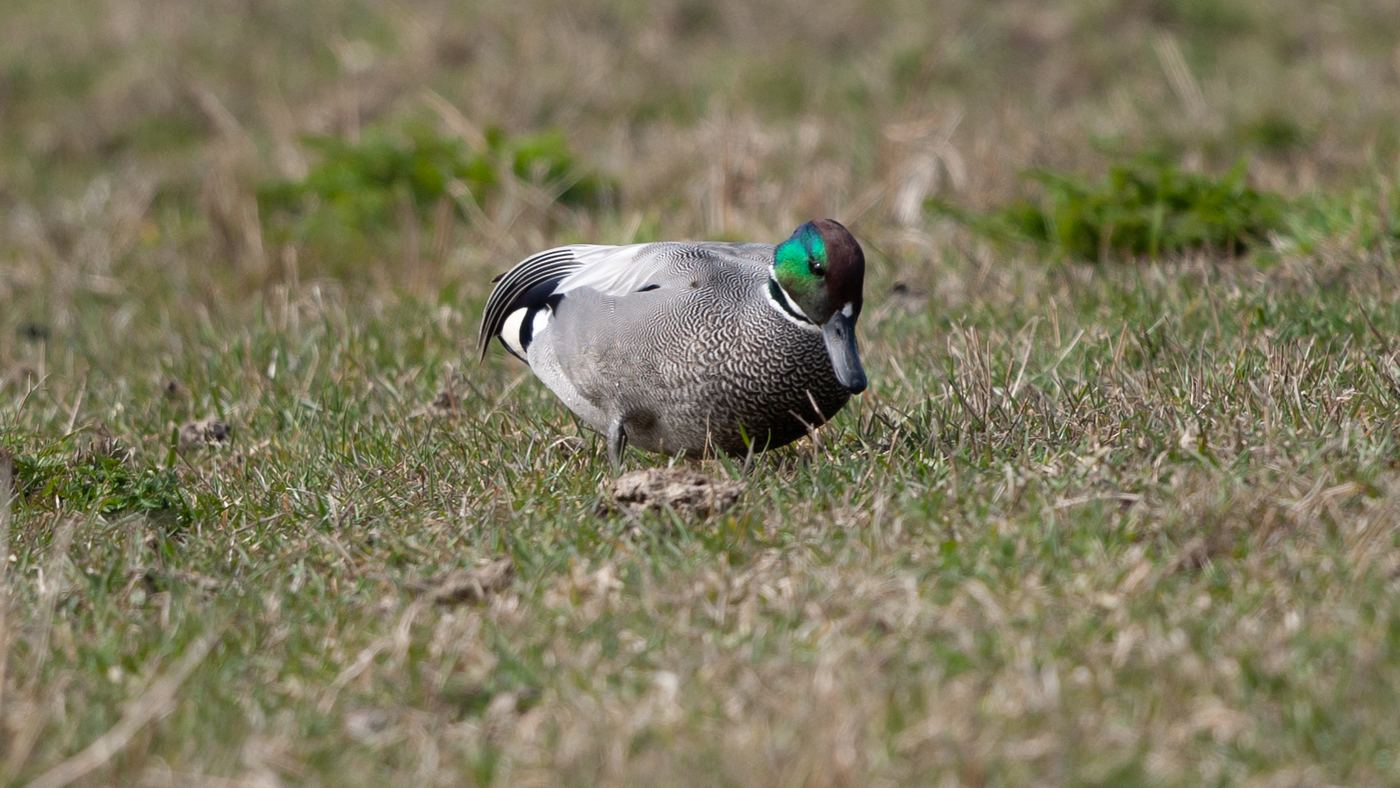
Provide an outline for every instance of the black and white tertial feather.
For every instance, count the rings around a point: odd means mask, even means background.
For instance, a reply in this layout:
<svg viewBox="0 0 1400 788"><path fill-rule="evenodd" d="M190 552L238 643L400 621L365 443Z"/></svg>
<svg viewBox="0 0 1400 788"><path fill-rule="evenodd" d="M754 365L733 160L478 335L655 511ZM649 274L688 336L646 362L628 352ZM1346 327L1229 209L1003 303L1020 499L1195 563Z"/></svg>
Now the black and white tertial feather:
<svg viewBox="0 0 1400 788"><path fill-rule="evenodd" d="M497 278L483 315L479 338L479 353L484 358L491 338L500 338L506 349L525 362L525 353L532 340L533 327L543 310L552 310L555 290L561 281L582 267L572 247L559 247L531 256Z"/></svg>

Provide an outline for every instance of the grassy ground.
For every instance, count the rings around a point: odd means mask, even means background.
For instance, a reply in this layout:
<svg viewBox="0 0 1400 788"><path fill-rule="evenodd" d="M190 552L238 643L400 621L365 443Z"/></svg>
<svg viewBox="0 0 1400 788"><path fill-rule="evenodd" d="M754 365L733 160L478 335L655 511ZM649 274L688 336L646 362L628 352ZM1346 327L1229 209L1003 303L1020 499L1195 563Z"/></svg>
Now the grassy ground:
<svg viewBox="0 0 1400 788"><path fill-rule="evenodd" d="M1383 0L1118 3L845 0L827 4L718 2L452 5L448 3L13 1L0 37L0 490L4 606L0 608L0 774L6 781L631 784L1152 783L1395 784L1400 778L1394 710L1400 703L1400 244L1400 19ZM471 344L490 277L528 252L560 242L694 237L776 239L817 214L847 220L866 244L871 265L861 332L872 388L813 441L760 457L747 471L712 461L702 471L743 479L739 505L718 516L607 513L604 447L502 352L477 365ZM1040 246L992 243L923 205L928 198L976 214L1038 192L1019 174L1040 167L1095 182L1116 160L1145 151L1206 175L1245 161L1248 184L1277 197L1278 220L1241 257L1189 246L1149 261L1107 252L1089 263L1049 235ZM448 142L448 168L473 166L471 188L369 178L314 137L407 153L415 136ZM521 152L555 129L567 143L521 165ZM348 191L306 184L330 160L329 179ZM464 569L475 582L442 592L443 579Z"/></svg>

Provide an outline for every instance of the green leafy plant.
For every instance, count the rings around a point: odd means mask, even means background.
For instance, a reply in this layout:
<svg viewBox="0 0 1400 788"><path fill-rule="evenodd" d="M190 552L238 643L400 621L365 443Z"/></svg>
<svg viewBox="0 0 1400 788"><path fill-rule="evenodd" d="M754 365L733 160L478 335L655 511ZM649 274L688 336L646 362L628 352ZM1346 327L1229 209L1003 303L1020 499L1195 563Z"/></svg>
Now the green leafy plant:
<svg viewBox="0 0 1400 788"><path fill-rule="evenodd" d="M134 513L170 519L182 526L195 518L198 502L186 495L176 474L172 470L138 466L120 449L100 449L74 452L64 445L51 445L32 452L15 452L11 453L16 497L22 505L38 509L61 509L74 512L90 512L109 517Z"/></svg>
<svg viewBox="0 0 1400 788"><path fill-rule="evenodd" d="M468 218L468 205L485 201L498 190L502 177L513 177L554 189L559 203L576 206L599 204L615 189L611 181L580 166L563 135L555 131L512 137L497 129L487 130L484 149L472 149L461 139L419 129L396 131L382 128L365 131L357 142L337 137L317 137L306 142L319 158L303 179L269 182L258 189L259 210L275 232L303 240L353 236L395 228L406 214L420 220L445 202L462 218Z"/></svg>
<svg viewBox="0 0 1400 788"><path fill-rule="evenodd" d="M1288 203L1282 196L1250 187L1242 163L1220 176L1189 172L1160 157L1138 157L1111 167L1105 178L1099 181L1037 169L1026 176L1039 186L1039 197L1019 200L983 214L972 213L938 200L929 201L931 211L955 218L981 234L1000 240L1027 242L1068 257L1093 260L1120 257L1149 257L1203 250L1240 254L1267 244L1270 235L1283 227Z"/></svg>

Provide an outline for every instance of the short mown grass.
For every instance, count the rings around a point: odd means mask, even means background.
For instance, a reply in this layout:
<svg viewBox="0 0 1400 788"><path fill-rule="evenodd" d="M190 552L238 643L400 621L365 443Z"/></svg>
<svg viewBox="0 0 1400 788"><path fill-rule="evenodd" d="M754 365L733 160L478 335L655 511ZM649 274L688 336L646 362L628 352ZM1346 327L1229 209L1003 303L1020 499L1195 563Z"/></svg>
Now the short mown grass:
<svg viewBox="0 0 1400 788"><path fill-rule="evenodd" d="M214 6L18 1L0 40L0 779L8 783L655 784L1392 784L1400 780L1393 715L1400 697L1400 300L1396 300L1396 116L1393 13L1379 0L1321 9L1310 3L1027 4L843 2L816 14L803 2L627 5L297 3ZM707 519L668 510L631 517L605 505L611 476L604 450L522 366L497 351L475 362L475 331L491 278L523 255L559 243L711 237L778 240L816 214L849 222L870 260L859 335L873 386L812 439L752 460L707 460L696 468L744 484L737 506ZM928 201L1016 231L1009 245L923 210ZM472 593L440 594L446 578L464 578ZM633 451L631 468L668 462Z"/></svg>

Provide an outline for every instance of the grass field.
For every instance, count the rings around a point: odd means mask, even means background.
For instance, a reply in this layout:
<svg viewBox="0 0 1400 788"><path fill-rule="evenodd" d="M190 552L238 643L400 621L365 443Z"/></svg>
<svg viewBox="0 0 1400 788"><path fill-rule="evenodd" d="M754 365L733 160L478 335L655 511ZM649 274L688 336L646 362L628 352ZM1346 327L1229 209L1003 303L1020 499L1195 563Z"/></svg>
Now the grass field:
<svg viewBox="0 0 1400 788"><path fill-rule="evenodd" d="M842 0L827 4L601 0L570 4L248 0L10 0L0 32L0 541L0 780L16 783L262 784L1397 784L1400 773L1400 146L1400 19L1389 0L1106 2ZM709 517L669 509L633 516L611 508L605 447L502 351L476 362L475 331L492 276L530 252L564 242L708 238L776 241L816 215L842 219L862 238L870 265L860 336L872 387L812 440L741 463L708 460L699 471L744 486L736 506ZM667 462L632 451L631 469Z"/></svg>

